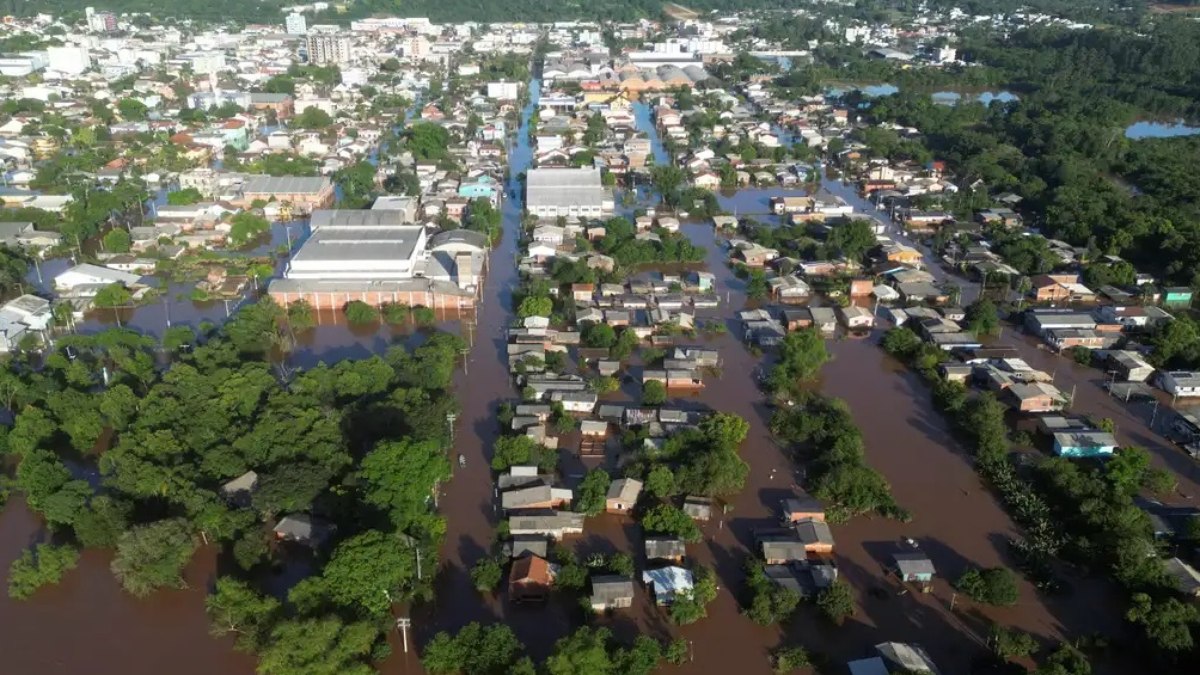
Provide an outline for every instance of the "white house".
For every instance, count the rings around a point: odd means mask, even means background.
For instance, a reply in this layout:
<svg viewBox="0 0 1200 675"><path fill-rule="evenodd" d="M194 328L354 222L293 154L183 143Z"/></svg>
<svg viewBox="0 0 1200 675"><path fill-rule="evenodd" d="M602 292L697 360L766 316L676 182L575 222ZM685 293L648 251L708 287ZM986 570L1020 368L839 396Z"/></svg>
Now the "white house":
<svg viewBox="0 0 1200 675"><path fill-rule="evenodd" d="M55 287L62 295L73 295L85 297L92 296L103 287L118 283L128 286L136 284L141 280L140 276L87 263L83 263L70 268L55 277L54 282Z"/></svg>
<svg viewBox="0 0 1200 675"><path fill-rule="evenodd" d="M1191 397L1200 396L1200 372L1186 371L1162 371L1159 376L1159 384L1162 389L1173 396L1182 397Z"/></svg>

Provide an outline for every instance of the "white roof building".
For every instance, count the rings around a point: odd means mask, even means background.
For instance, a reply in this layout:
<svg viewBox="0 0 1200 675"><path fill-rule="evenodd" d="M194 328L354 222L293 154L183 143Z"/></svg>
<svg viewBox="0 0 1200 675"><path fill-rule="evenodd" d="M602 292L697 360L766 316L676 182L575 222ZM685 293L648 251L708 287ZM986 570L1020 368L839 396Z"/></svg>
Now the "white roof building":
<svg viewBox="0 0 1200 675"><path fill-rule="evenodd" d="M139 282L141 278L139 275L123 272L87 263L83 263L70 268L56 276L54 280L55 288L64 293L69 293L87 287L101 287L117 283L130 286Z"/></svg>
<svg viewBox="0 0 1200 675"><path fill-rule="evenodd" d="M555 218L560 216L569 217L598 217L612 212L614 205L611 193L602 186L600 170L596 168L537 168L527 172L526 207L529 212L539 217Z"/></svg>

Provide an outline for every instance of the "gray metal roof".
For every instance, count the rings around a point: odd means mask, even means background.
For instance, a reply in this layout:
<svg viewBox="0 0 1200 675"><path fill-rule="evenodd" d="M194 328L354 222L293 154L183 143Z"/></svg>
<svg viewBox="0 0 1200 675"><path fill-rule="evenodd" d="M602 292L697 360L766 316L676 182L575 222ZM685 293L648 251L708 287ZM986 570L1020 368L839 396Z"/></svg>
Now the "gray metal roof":
<svg viewBox="0 0 1200 675"><path fill-rule="evenodd" d="M372 260L406 260L412 257L423 228L419 226L365 227L336 226L316 229L312 235L293 256L292 262L293 268L299 262L301 267L310 262L330 260L341 261ZM366 214L390 212L360 211Z"/></svg>
<svg viewBox="0 0 1200 675"><path fill-rule="evenodd" d="M269 176L252 176L247 179L243 186L243 192L247 193L308 194L316 194L331 186L331 182L327 177Z"/></svg>
<svg viewBox="0 0 1200 675"><path fill-rule="evenodd" d="M411 225L406 219L403 211L395 210L364 210L342 209L331 209L327 210L317 210L312 213L310 223L311 228L315 231L321 228L329 228L333 227L344 228L350 227L397 226Z"/></svg>
<svg viewBox="0 0 1200 675"><path fill-rule="evenodd" d="M437 233L429 239L428 248L433 251L442 246L461 244L473 247L482 251L487 249L488 245L487 235L479 232L463 229L455 229Z"/></svg>

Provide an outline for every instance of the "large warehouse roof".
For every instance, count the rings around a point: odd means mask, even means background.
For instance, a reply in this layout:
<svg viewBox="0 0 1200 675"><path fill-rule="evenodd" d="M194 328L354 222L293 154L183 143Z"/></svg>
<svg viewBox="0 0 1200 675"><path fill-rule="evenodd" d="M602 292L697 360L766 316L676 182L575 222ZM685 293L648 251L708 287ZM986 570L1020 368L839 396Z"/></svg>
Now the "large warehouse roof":
<svg viewBox="0 0 1200 675"><path fill-rule="evenodd" d="M542 206L600 206L605 199L606 190L602 187L599 168L539 168L530 170L527 175L527 207L532 208Z"/></svg>
<svg viewBox="0 0 1200 675"><path fill-rule="evenodd" d="M269 176L254 176L246 180L243 187L244 193L289 194L313 194L318 193L330 186L330 180L325 177L308 177L286 176L279 177Z"/></svg>
<svg viewBox="0 0 1200 675"><path fill-rule="evenodd" d="M393 226L398 227L406 224L405 212L398 210L367 210L334 209L330 210L317 210L312 213L310 224L311 228L315 231L321 228L331 228Z"/></svg>

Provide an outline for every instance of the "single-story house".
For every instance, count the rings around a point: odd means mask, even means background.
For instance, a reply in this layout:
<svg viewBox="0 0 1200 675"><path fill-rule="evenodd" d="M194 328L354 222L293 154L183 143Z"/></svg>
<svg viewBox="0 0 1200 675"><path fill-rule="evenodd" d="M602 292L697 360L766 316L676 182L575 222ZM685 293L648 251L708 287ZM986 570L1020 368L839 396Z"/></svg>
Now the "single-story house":
<svg viewBox="0 0 1200 675"><path fill-rule="evenodd" d="M925 554L918 551L906 551L893 554L894 569L901 580L905 582L915 582L928 583L932 581L935 574L935 569L932 562Z"/></svg>
<svg viewBox="0 0 1200 675"><path fill-rule="evenodd" d="M642 482L632 478L621 478L611 482L606 495L606 511L610 513L625 513L631 510L636 503L643 487Z"/></svg>
<svg viewBox="0 0 1200 675"><path fill-rule="evenodd" d="M545 559L536 555L526 555L513 562L509 577L509 598L515 602L536 602L545 601L548 597L554 581L555 571L554 566Z"/></svg>
<svg viewBox="0 0 1200 675"><path fill-rule="evenodd" d="M680 563L686 555L686 547L684 541L678 538L660 537L654 537L645 539L644 548L645 555L648 561L665 560Z"/></svg>
<svg viewBox="0 0 1200 675"><path fill-rule="evenodd" d="M592 576L591 581L592 586L591 605L594 611L601 611L631 607L634 596L634 587L633 580L626 577L611 575Z"/></svg>
<svg viewBox="0 0 1200 675"><path fill-rule="evenodd" d="M685 568L676 566L672 566L657 569L644 571L642 576L643 582L650 586L655 598L656 604L665 606L672 604L677 595L691 592L694 586L694 579L691 571Z"/></svg>
<svg viewBox="0 0 1200 675"><path fill-rule="evenodd" d="M1114 453L1118 443L1111 433L1098 430L1072 430L1053 433L1054 453L1059 456L1075 458L1082 457L1108 456Z"/></svg>

